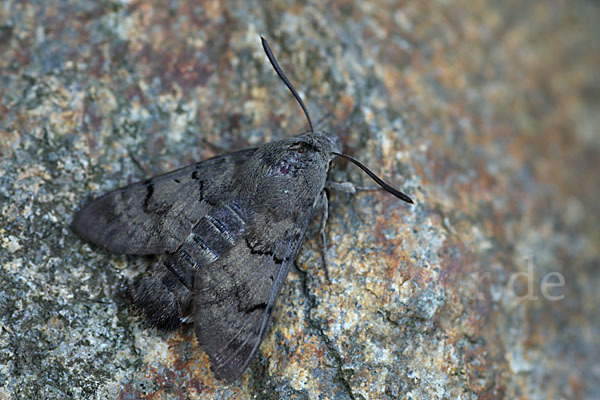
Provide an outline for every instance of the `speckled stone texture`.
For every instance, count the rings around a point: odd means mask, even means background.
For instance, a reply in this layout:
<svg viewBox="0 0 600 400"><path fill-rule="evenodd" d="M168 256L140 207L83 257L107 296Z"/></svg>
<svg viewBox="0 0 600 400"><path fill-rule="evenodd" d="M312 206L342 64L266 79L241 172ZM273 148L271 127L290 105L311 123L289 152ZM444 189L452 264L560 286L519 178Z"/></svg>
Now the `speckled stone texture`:
<svg viewBox="0 0 600 400"><path fill-rule="evenodd" d="M168 1L7 1L0 6L0 399L187 399L315 398L350 399L593 399L600 393L600 253L600 156L600 12L596 2L547 0L497 2L490 0L328 2ZM326 280L319 261L318 218L311 227L285 285L260 352L243 377L231 386L215 380L190 328L166 335L147 328L127 305L124 294L127 282L144 268L145 263L92 248L68 230L73 213L90 198L130 182L229 151L288 136L307 128L301 111L268 64L260 46L259 34L266 35L287 74L304 96L315 120L320 119L343 138L345 149L416 200L411 207L382 192L332 195L328 230L331 283ZM337 160L331 173L335 179L371 183L356 167Z"/></svg>

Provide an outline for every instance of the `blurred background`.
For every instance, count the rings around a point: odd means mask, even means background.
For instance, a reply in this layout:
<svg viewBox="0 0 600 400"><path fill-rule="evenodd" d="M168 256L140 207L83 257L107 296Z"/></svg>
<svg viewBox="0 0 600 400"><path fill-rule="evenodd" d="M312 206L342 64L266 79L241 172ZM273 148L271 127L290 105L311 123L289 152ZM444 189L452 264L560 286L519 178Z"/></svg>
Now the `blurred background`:
<svg viewBox="0 0 600 400"><path fill-rule="evenodd" d="M600 13L598 3L584 0L504 1L479 0L337 1L6 1L0 7L0 399L41 398L184 399L188 398L483 399L594 399L600 391L599 229L600 167ZM84 243L68 229L73 214L89 199L128 183L230 151L297 134L307 129L304 115L267 62L258 35L266 36L284 70L303 96L315 121L342 138L344 150L416 200L411 207L384 193L332 194L328 231L329 283L320 265L318 222L311 226L280 298L258 356L240 380L230 386L215 380L190 328L166 335L148 328L128 306L124 293L128 281L145 268L138 259L115 256ZM356 167L335 160L331 178L371 184Z"/></svg>

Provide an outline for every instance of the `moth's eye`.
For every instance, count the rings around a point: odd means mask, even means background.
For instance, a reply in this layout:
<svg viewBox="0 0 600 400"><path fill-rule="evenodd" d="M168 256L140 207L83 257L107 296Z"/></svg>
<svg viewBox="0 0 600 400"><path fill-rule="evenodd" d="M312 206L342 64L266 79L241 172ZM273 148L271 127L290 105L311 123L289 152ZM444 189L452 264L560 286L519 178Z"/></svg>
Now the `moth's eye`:
<svg viewBox="0 0 600 400"><path fill-rule="evenodd" d="M290 165L286 163L282 163L279 167L279 171L280 175L286 175L290 172L291 168L291 166Z"/></svg>
<svg viewBox="0 0 600 400"><path fill-rule="evenodd" d="M269 170L268 175L271 176L285 176L289 174L295 170L293 163L290 163L284 160L280 161L276 164L270 167Z"/></svg>

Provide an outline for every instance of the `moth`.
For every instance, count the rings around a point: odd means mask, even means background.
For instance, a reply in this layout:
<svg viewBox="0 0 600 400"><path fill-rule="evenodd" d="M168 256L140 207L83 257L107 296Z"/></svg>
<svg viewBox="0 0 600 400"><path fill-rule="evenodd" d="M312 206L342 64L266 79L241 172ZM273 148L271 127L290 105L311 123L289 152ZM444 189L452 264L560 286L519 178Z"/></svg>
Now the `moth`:
<svg viewBox="0 0 600 400"><path fill-rule="evenodd" d="M300 105L307 119L310 130L300 135L212 158L174 171L115 190L90 202L75 215L72 224L73 231L88 242L118 254L155 256L155 261L148 272L137 278L129 288L130 300L151 325L163 330L177 329L182 323L193 322L197 341L209 356L211 367L217 378L233 382L243 373L256 353L265 334L276 300L299 248L314 209L324 201L330 162L336 157L342 157L356 164L384 189L404 201L413 203L409 197L386 184L357 160L341 153L341 141L336 135L314 130L307 108L279 66L266 40L261 37L262 45L272 66Z"/></svg>

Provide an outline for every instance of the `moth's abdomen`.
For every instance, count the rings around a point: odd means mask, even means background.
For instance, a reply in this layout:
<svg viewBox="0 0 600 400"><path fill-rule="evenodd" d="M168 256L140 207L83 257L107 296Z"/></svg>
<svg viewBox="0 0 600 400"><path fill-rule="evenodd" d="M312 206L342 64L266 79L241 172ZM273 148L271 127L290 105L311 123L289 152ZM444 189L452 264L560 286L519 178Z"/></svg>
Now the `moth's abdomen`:
<svg viewBox="0 0 600 400"><path fill-rule="evenodd" d="M193 229L176 252L161 257L147 274L137 279L129 288L129 294L134 307L141 311L148 323L160 329L167 330L176 329L182 321L188 322L192 315L192 299L194 284L194 275L197 270L213 262L230 250L241 237L248 222L248 218L243 208L233 201L228 204L216 206L207 215L203 217Z"/></svg>

